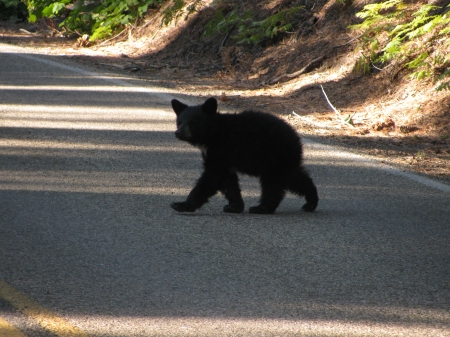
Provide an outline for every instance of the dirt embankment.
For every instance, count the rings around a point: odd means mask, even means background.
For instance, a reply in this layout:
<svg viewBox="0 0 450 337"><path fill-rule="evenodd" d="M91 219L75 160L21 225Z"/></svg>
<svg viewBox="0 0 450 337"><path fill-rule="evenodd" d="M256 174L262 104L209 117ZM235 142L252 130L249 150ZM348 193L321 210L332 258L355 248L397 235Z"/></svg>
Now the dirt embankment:
<svg viewBox="0 0 450 337"><path fill-rule="evenodd" d="M350 149L372 155L394 164L450 182L450 91L437 92L433 83L410 80L406 71L392 67L363 76L355 74L352 70L359 53L356 48L360 39L358 33L349 29L349 25L357 22L356 14L368 1L355 1L349 2L332 0L304 1L264 1L248 0L244 1L205 1L199 11L187 21L179 20L177 24L162 28L158 16L148 16L140 25L113 39L88 48L80 47L77 41L54 36L58 34L50 24L29 25L0 23L0 42L43 48L44 52L73 58L101 67L106 67L173 88L192 96L218 96L223 108L240 110L254 108L282 115L302 133L329 141L341 143ZM294 32L283 35L271 43L261 43L254 45L238 44L226 34L205 38L203 34L206 25L219 9L226 11L238 5L251 9L255 18L264 18L280 9L299 4L307 4L297 17L298 23Z"/></svg>

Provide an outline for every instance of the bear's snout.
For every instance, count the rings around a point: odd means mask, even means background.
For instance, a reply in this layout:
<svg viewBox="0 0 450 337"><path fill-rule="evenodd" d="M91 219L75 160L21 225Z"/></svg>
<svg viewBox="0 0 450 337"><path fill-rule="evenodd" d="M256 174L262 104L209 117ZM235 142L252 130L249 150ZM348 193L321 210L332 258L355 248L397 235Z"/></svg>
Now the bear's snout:
<svg viewBox="0 0 450 337"><path fill-rule="evenodd" d="M191 134L190 130L188 126L183 126L185 127L180 127L175 131L175 135L177 139L184 141L189 141L187 140L191 139Z"/></svg>

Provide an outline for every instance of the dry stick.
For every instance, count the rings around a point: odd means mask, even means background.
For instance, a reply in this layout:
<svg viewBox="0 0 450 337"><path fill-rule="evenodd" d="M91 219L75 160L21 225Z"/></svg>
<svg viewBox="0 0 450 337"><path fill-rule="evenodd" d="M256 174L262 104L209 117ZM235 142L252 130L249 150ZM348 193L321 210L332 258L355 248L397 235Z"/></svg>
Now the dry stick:
<svg viewBox="0 0 450 337"><path fill-rule="evenodd" d="M221 55L220 54L222 48L225 44L229 37L231 33L234 29L236 27L237 23L235 23L230 29L222 41L218 49L217 55Z"/></svg>
<svg viewBox="0 0 450 337"><path fill-rule="evenodd" d="M345 46L349 44L355 40L356 40L363 36L363 34L361 34L353 38L347 42L343 44L334 46L333 45L332 49L339 48Z"/></svg>
<svg viewBox="0 0 450 337"><path fill-rule="evenodd" d="M154 40L156 36L159 32L161 30L162 26L160 26L156 31L154 35L152 36L151 40Z"/></svg>
<svg viewBox="0 0 450 337"><path fill-rule="evenodd" d="M324 89L322 85L320 85L322 91L328 104L333 110L339 116L341 121L346 124L351 125L353 128L354 126L352 123L352 117L356 114L354 113L351 117L350 115L345 119L343 119L341 114L339 110L338 110L333 106L328 98Z"/></svg>
<svg viewBox="0 0 450 337"><path fill-rule="evenodd" d="M153 18L146 22L143 26L139 28L138 33L139 33L154 21L155 21L156 17L155 15Z"/></svg>
<svg viewBox="0 0 450 337"><path fill-rule="evenodd" d="M97 46L99 47L106 45L109 42L117 38L121 35L127 31L127 29L124 29L124 30L120 32L120 33L113 37L109 39L104 41Z"/></svg>
<svg viewBox="0 0 450 337"><path fill-rule="evenodd" d="M31 32L25 29L21 28L18 30L20 31L27 34L33 35L37 35L37 32Z"/></svg>
<svg viewBox="0 0 450 337"><path fill-rule="evenodd" d="M297 77L305 73L307 73L313 70L319 66L322 62L324 60L325 56L321 56L317 58L308 63L307 65L300 70L296 72L289 74L284 74L276 78L269 81L269 84L274 84L280 81L285 79L289 79Z"/></svg>
<svg viewBox="0 0 450 337"><path fill-rule="evenodd" d="M290 74L284 74L276 78L270 80L268 84L274 84L282 80L295 78L303 74L308 73L319 67L322 63L323 61L326 57L326 55L322 55L308 63L307 65L298 71L295 72ZM355 40L360 38L363 34L353 38L347 42L343 44L334 46L331 49L339 48L347 45L351 43Z"/></svg>

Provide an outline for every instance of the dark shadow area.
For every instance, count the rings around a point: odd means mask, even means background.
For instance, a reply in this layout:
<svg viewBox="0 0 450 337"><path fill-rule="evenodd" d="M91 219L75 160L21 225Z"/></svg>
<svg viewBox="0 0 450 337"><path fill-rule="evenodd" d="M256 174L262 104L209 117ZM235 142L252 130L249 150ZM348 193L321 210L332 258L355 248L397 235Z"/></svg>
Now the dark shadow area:
<svg viewBox="0 0 450 337"><path fill-rule="evenodd" d="M80 94L78 90L76 91L52 89L50 90L40 90L38 99L40 104L45 105L61 105L61 101L64 100L66 106L82 106L91 107L102 106L103 108L110 107L145 108L149 108L149 103L137 98L142 97L142 93L106 91L95 91L95 94L89 95L89 90L86 90L84 94ZM32 102L36 99L36 89L32 90L14 90L2 89L0 96L3 104L28 104L33 105L36 103ZM151 105L154 105L167 108L170 102L160 102ZM77 96L78 94L83 95L86 99L80 100ZM132 103L130 107L130 98ZM132 98L136 95L136 99Z"/></svg>
<svg viewBox="0 0 450 337"><path fill-rule="evenodd" d="M153 132L97 130L43 129L29 128L0 128L0 133L2 140L10 140L12 144L16 140L32 143L35 147L27 148L27 145L7 146L0 146L0 167L7 170L24 171L30 170L37 171L48 169L55 171L63 170L74 171L87 171L96 170L104 172L124 171L129 172L140 172L151 171L154 166L151 161L157 156L159 165L176 166L182 163L185 169L196 167L201 167L201 158L200 151L185 144L181 143L176 144L172 132ZM182 158L176 155L180 150L184 152ZM148 158L145 160L137 160L140 158ZM45 141L51 141L47 145Z"/></svg>

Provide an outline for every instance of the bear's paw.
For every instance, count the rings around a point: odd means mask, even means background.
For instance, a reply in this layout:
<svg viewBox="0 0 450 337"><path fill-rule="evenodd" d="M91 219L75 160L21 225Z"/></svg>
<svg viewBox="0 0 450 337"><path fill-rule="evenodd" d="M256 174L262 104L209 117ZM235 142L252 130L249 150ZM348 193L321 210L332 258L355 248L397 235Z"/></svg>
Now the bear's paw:
<svg viewBox="0 0 450 337"><path fill-rule="evenodd" d="M317 203L307 203L302 206L302 209L307 212L312 212L316 209L317 205Z"/></svg>
<svg viewBox="0 0 450 337"><path fill-rule="evenodd" d="M194 207L190 205L186 202L173 202L171 205L172 208L178 212L193 212L196 210L195 207Z"/></svg>
<svg viewBox="0 0 450 337"><path fill-rule="evenodd" d="M242 205L229 205L231 204L224 206L223 211L227 213L239 213L243 212L244 208L244 206Z"/></svg>
<svg viewBox="0 0 450 337"><path fill-rule="evenodd" d="M267 209L266 207L259 205L258 206L250 207L249 212L253 214L272 214L276 211L275 210Z"/></svg>

